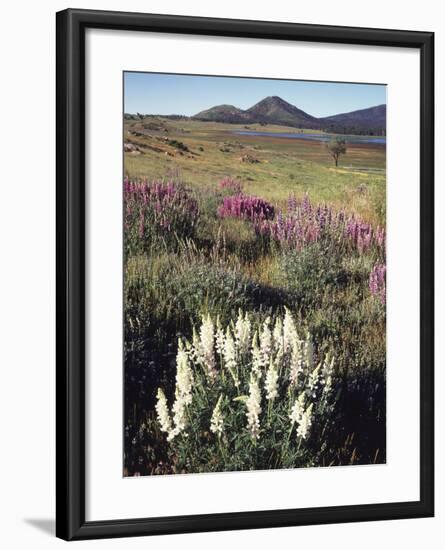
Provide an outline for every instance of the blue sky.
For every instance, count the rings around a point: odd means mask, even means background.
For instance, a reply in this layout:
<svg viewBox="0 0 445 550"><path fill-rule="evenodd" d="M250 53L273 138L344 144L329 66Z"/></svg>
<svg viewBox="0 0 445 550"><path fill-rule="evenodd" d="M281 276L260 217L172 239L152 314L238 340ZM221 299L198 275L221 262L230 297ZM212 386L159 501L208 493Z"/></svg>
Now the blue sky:
<svg viewBox="0 0 445 550"><path fill-rule="evenodd" d="M126 113L194 115L200 111L221 104L230 104L242 109L250 107L265 97L273 95L278 96L313 116L322 117L356 110L386 103L386 85L280 80L163 74L155 73L139 73L124 72L124 109Z"/></svg>

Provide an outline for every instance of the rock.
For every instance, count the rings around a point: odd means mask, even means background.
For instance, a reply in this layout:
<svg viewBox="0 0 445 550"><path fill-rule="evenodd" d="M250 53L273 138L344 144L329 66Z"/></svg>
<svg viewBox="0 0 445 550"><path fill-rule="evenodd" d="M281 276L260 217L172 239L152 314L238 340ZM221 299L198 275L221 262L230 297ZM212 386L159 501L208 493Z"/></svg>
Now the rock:
<svg viewBox="0 0 445 550"><path fill-rule="evenodd" d="M126 142L125 144L124 142L124 152L133 152L138 151L138 148L134 144Z"/></svg>
<svg viewBox="0 0 445 550"><path fill-rule="evenodd" d="M250 163L259 163L260 161L254 157L248 154L244 154L246 155L242 155L239 159L241 162Z"/></svg>

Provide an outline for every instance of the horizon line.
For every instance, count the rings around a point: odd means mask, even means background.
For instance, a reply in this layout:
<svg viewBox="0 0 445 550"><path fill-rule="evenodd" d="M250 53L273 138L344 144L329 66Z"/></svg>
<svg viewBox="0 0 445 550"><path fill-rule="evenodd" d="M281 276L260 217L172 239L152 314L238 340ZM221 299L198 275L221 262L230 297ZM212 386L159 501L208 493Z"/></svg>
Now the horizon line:
<svg viewBox="0 0 445 550"><path fill-rule="evenodd" d="M328 118L335 116L343 115L383 106L387 106L387 102L372 105L358 109L355 109L351 111L344 111L325 116L319 117L312 115L308 112L276 95L271 96L266 96L261 100L255 103L250 107L246 109L242 109L232 104L221 103L204 109L193 115L187 115L177 112L169 113L169 114L133 112L124 111L124 115L135 115L139 114L149 116L160 116L158 117L167 116L165 117L174 116L179 116L187 118L195 118L199 113L223 106L233 107L244 113L259 103L269 98L277 98L300 110L304 113L318 120ZM226 78L232 78L231 76Z"/></svg>

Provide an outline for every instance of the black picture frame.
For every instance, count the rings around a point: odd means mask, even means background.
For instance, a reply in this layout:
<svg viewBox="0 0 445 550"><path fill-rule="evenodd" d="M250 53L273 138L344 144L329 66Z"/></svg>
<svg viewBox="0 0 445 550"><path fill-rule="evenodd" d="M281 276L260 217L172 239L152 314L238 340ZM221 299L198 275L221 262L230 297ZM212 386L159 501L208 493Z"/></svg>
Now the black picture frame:
<svg viewBox="0 0 445 550"><path fill-rule="evenodd" d="M434 513L434 278L434 33L422 32L221 19L68 9L57 14L56 94L57 98L56 129L57 151L56 179L57 215L57 293L56 454L56 536L68 540L241 529L426 517ZM402 502L313 508L99 521L85 521L85 510L85 197L85 31L92 28L300 41L414 48L419 50L421 67L420 96L420 340L420 501Z"/></svg>

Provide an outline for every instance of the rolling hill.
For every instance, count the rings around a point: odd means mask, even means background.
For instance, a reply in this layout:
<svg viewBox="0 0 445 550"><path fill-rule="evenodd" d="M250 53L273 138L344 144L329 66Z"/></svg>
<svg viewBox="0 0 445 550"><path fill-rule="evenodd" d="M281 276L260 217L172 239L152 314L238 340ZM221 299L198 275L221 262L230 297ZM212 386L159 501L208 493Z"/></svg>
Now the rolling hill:
<svg viewBox="0 0 445 550"><path fill-rule="evenodd" d="M375 133L380 133L386 129L386 105L382 104L374 107L336 115L319 119L319 121L325 129L337 132L351 131L351 129L355 129L358 131L369 131Z"/></svg>
<svg viewBox="0 0 445 550"><path fill-rule="evenodd" d="M204 120L217 122L236 123L250 122L249 116L246 111L244 111L232 105L224 105L226 104L213 107L207 110L202 111L193 117L200 120Z"/></svg>
<svg viewBox="0 0 445 550"><path fill-rule="evenodd" d="M219 105L200 112L191 117L198 120L229 123L238 123L251 124L255 123L268 124L274 124L307 129L319 129L337 133L356 133L360 134L367 133L383 135L386 133L386 104L346 113L320 118L314 117L277 96L268 96L245 111L232 105Z"/></svg>

